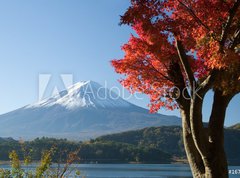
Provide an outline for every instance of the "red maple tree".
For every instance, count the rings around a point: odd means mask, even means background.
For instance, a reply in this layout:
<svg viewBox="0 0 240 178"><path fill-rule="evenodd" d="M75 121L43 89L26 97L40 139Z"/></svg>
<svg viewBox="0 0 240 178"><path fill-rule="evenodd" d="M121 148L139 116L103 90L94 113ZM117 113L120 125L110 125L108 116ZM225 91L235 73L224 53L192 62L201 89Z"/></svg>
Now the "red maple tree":
<svg viewBox="0 0 240 178"><path fill-rule="evenodd" d="M125 24L130 25L137 34L131 36L128 42L122 48L126 55L121 59L113 60L112 63L117 73L126 75L121 81L122 85L127 88L132 92L138 91L149 95L151 100L150 107L151 111L155 112L164 107L168 109L174 109L179 108L182 119L183 135L185 148L192 172L194 177L209 177L223 178L228 177L227 163L223 145L224 139L223 133L226 108L233 97L240 91L240 0L131 0L131 5L121 18L121 24ZM204 129L202 118L202 106L205 94L210 90L213 90L214 94L211 116L210 114L208 127Z"/></svg>

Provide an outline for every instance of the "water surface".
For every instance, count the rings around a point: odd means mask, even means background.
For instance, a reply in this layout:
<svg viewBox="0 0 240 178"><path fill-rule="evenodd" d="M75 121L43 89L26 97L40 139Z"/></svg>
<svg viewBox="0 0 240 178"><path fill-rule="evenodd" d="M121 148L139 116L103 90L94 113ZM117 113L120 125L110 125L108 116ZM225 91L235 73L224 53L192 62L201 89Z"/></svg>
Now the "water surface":
<svg viewBox="0 0 240 178"><path fill-rule="evenodd" d="M87 178L191 178L192 176L190 169L188 165L180 164L75 164L70 167L74 170L73 173L76 169L80 171L82 176L84 176ZM231 170L230 178L235 178L240 177L240 166L231 166L230 165L229 170ZM0 165L0 168L4 168L9 169L9 165ZM34 164L30 166L29 165L28 169L35 169L36 164L35 166ZM53 167L55 167L54 164Z"/></svg>

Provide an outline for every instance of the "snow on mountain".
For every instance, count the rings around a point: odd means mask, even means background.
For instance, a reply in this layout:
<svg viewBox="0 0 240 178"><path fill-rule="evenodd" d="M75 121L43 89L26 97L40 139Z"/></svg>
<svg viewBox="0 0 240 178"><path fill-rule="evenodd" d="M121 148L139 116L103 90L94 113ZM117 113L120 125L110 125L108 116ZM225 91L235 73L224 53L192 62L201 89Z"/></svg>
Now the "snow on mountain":
<svg viewBox="0 0 240 178"><path fill-rule="evenodd" d="M93 107L97 108L118 107L127 107L131 106L131 104L124 100L119 96L113 92L97 83L92 81L82 81L84 82L79 82L71 86L57 95L34 104L26 106L26 108L47 107L51 106L58 105L62 106L68 109L75 109L81 107Z"/></svg>
<svg viewBox="0 0 240 178"><path fill-rule="evenodd" d="M110 90L93 81L86 81L77 83L56 95L42 101L24 107L2 115L0 115L0 135L3 137L10 137L27 139L31 139L44 136L51 137L65 138L82 140L96 137L104 134L115 133L124 131L140 129L145 127L169 125L180 125L181 123L180 118L173 116L167 116L159 114L150 114L148 110L137 106L126 101Z"/></svg>

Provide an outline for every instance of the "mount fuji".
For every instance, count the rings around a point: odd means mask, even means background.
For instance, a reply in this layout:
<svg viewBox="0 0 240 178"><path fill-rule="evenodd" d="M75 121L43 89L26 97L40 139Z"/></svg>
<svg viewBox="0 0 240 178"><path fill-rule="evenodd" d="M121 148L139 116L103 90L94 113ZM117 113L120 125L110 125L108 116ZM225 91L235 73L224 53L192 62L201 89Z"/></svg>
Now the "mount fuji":
<svg viewBox="0 0 240 178"><path fill-rule="evenodd" d="M159 126L180 125L181 123L180 119L175 116L169 116L158 114L150 114L148 110L144 109L126 101L120 97L114 92L93 81L77 82L65 90L54 96L33 104L31 104L0 116L0 137L8 137L28 139L32 139L43 136L61 138L65 138L79 140L84 140L107 134L139 129L152 126Z"/></svg>

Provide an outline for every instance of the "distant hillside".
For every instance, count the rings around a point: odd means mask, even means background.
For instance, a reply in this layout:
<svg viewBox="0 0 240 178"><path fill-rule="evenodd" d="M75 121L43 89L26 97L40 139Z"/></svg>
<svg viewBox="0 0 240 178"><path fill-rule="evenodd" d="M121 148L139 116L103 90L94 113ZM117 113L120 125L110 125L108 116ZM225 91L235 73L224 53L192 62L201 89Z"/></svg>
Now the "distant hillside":
<svg viewBox="0 0 240 178"><path fill-rule="evenodd" d="M126 143L131 144L136 146L149 147L161 150L172 155L172 156L176 156L180 158L186 158L186 157L183 145L181 127L175 126L171 126L167 127L163 126L164 127L155 127L147 128L135 131L130 131L117 134L108 135L97 138L98 141L110 141ZM240 130L234 126L229 128L225 129L225 147L228 160L230 164L235 165L240 164Z"/></svg>
<svg viewBox="0 0 240 178"><path fill-rule="evenodd" d="M152 127L134 131L130 131L117 134L113 134L99 137L98 138L83 142L75 142L64 139L42 138L24 142L24 146L29 150L33 150L32 155L33 160L39 160L43 151L48 150L55 145L57 149L53 158L53 161L60 161L66 161L66 154L75 150L80 149L79 156L81 159L81 163L97 162L100 163L127 163L131 162L152 163L169 163L181 160L186 160L186 157L182 141L182 132L181 127L175 126L164 126L160 127ZM240 131L234 127L225 128L225 147L228 159L230 165L240 165ZM16 150L22 158L21 144L17 141L10 138L0 138L0 160L8 160L8 153L13 150Z"/></svg>
<svg viewBox="0 0 240 178"><path fill-rule="evenodd" d="M16 150L21 160L23 160L23 155L30 155L33 161L38 161L41 159L41 155L45 150L49 150L54 147L55 149L54 154L52 158L54 162L67 162L67 155L73 151L79 150L78 156L80 159L80 163L127 163L131 162L148 163L169 163L173 162L171 155L160 150L155 148L145 147L141 147L130 144L117 142L107 141L98 141L94 140L82 142L69 141L65 139L44 138L44 137L40 139L38 138L32 141L27 141L23 143L12 139L0 139L0 161L9 161L9 154L12 150Z"/></svg>
<svg viewBox="0 0 240 178"><path fill-rule="evenodd" d="M181 127L175 126L164 126L160 127L152 127L139 130L135 131L130 131L117 134L113 134L99 137L95 140L102 141L110 141L126 143L138 146L145 147L157 148L158 149L163 150L168 153L175 156L185 157L185 152L183 147L182 136L182 131Z"/></svg>
<svg viewBox="0 0 240 178"><path fill-rule="evenodd" d="M240 130L240 123L239 123L237 124L236 124L228 128L233 129Z"/></svg>

